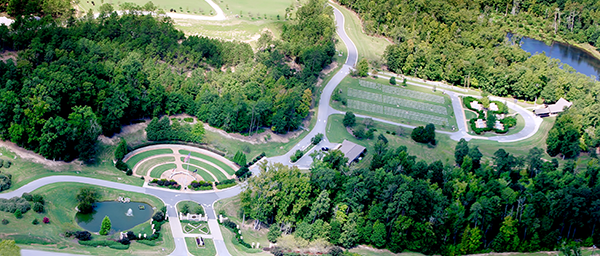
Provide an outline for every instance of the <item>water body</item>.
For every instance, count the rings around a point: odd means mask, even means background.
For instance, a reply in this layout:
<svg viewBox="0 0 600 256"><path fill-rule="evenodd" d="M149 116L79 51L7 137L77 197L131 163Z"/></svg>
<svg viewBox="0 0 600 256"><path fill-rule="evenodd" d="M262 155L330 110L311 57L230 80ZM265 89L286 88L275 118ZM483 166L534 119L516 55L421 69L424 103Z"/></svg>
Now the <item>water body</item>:
<svg viewBox="0 0 600 256"><path fill-rule="evenodd" d="M590 54L576 47L558 42L554 42L550 45L548 45L544 42L523 36L520 42L521 48L527 52L531 53L533 55L542 53L551 58L559 59L561 62L570 66L578 72L590 76L595 76L597 80L600 76L600 60L597 59ZM508 34L509 39L512 35Z"/></svg>
<svg viewBox="0 0 600 256"><path fill-rule="evenodd" d="M89 214L84 214L76 213L76 219L80 227L91 232L96 232L100 231L102 219L107 215L111 221L112 226L111 231L118 232L130 229L148 220L152 217L153 212L152 208L149 204L137 202L123 203L113 201L108 202L100 202L95 204L94 212ZM128 210L131 209L132 216L127 216ZM139 208L143 205L143 209Z"/></svg>

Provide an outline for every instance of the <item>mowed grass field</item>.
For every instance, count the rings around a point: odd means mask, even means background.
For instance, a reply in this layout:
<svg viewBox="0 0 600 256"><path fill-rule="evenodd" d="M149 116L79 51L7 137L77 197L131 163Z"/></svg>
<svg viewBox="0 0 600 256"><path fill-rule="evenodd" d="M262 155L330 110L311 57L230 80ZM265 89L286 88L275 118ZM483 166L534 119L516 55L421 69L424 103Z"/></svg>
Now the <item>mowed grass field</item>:
<svg viewBox="0 0 600 256"><path fill-rule="evenodd" d="M142 160L143 162L139 165L137 169L135 170L136 174L144 176L147 175L149 170L155 167L164 163L173 162L175 162L175 158L172 156L161 156L163 157L158 157L146 160ZM130 166L131 169L134 166Z"/></svg>
<svg viewBox="0 0 600 256"><path fill-rule="evenodd" d="M162 9L168 13L172 8L178 13L208 16L212 16L216 15L216 11L204 0L152 0L151 2L160 9ZM80 0L79 6L81 10L87 12L91 9L95 12L99 12L99 7L104 3L112 4L113 8L116 10L120 10L122 4L126 2L135 4L139 6L143 6L149 2L149 0Z"/></svg>
<svg viewBox="0 0 600 256"><path fill-rule="evenodd" d="M130 255L134 251L140 255L168 255L174 248L174 243L168 224L163 225L162 231L163 242L155 246L147 246L133 241L129 250L117 250L106 247L94 247L79 245L74 238L66 238L62 235L68 230L72 231L83 230L77 223L75 219L77 201L76 196L81 187L92 187L98 190L101 196L101 201L114 200L119 196L129 197L132 201L145 202L158 209L165 205L161 200L152 196L102 187L76 183L55 183L39 188L31 193L44 195L45 203L45 213L36 213L31 210L24 214L22 219L16 219L12 213L0 212L0 219L7 219L9 224L0 226L0 232L2 239L13 239L23 248L31 248L41 250L47 250L80 254L105 255ZM148 226L148 221L132 228L135 232ZM115 235L101 237L94 234L94 239L101 239L114 238ZM49 225L41 223L43 217L48 217L50 221ZM35 225L31 224L35 217L39 220L41 224Z"/></svg>
<svg viewBox="0 0 600 256"><path fill-rule="evenodd" d="M289 13L293 13L302 2L298 0L254 0L250 1L246 0L214 0L222 9L226 16L234 18L249 20L284 20L286 13L286 9L288 9ZM279 19L277 17L279 14Z"/></svg>
<svg viewBox="0 0 600 256"><path fill-rule="evenodd" d="M359 55L359 60L365 58L370 61L377 61L382 59L386 47L391 44L388 40L382 37L369 36L364 33L362 29L362 23L357 14L337 4L330 1L329 3L339 10L344 15L345 27L346 32L357 48Z"/></svg>
<svg viewBox="0 0 600 256"><path fill-rule="evenodd" d="M441 130L451 131L452 127L456 127L456 122L450 98L439 91L434 92L428 89L416 86L407 85L406 87L390 85L385 79L357 79L347 76L336 88L335 93L341 92L342 96L347 99L347 104L344 105L337 101L331 101L331 105L336 109L344 111L350 111L355 113L384 119L395 122L417 126L432 123L436 124L436 129ZM380 89L376 89L372 87L380 87Z"/></svg>

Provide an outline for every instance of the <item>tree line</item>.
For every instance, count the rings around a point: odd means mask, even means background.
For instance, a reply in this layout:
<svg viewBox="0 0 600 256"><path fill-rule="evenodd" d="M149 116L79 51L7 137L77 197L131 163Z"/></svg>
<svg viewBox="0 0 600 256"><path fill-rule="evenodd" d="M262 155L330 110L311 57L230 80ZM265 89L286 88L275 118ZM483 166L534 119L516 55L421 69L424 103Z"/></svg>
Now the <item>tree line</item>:
<svg viewBox="0 0 600 256"><path fill-rule="evenodd" d="M311 106L315 83L321 70L331 62L334 54L332 10L321 0L312 0L302 7L295 20L284 25L283 41L273 40L271 35L264 34L259 41L263 45L256 54L248 44L194 36L187 37L176 29L169 17L145 15L134 11L120 16L107 4L96 19L91 13L81 19L68 18L62 23L48 15L38 19L28 16L18 16L10 27L0 26L1 47L18 51L18 61L0 62L0 137L37 152L50 159L71 160L77 158L87 161L93 160L98 134L110 136L120 131L122 125L140 119L183 113L196 116L199 120L229 132L254 132L263 127L269 127L279 134L297 129L308 114ZM290 62L297 62L296 69L290 68Z"/></svg>
<svg viewBox="0 0 600 256"><path fill-rule="evenodd" d="M316 157L308 173L282 165L266 165L261 175L248 178L248 186L241 194L242 214L270 226L269 239L280 244L294 243L300 248L315 241L351 248L360 244L368 244L396 252L409 251L427 254L458 255L491 252L529 252L560 249L571 245L590 246L600 238L596 231L600 216L600 201L599 164L592 163L584 170L575 170L573 162L569 162L560 168L556 160L546 162L541 158L543 149L532 148L527 156L514 156L499 148L490 162L483 161L481 151L463 139L456 146L454 163L433 162L429 164L410 155L406 147L391 148L381 139L376 143L370 167L362 168L348 168L343 154L337 150Z"/></svg>

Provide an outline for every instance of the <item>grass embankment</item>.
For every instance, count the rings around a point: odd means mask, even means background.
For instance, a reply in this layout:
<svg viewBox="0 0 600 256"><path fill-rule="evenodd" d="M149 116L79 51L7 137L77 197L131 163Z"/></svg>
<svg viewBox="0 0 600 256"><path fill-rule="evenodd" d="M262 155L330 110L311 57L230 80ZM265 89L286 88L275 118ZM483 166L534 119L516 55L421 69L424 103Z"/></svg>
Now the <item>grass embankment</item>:
<svg viewBox="0 0 600 256"><path fill-rule="evenodd" d="M190 213L195 213L198 209L200 210L199 214L204 214L204 208L199 204L195 202L191 201L182 201L178 203L177 204L177 211L180 212L181 212L184 206L187 205L188 208Z"/></svg>
<svg viewBox="0 0 600 256"><path fill-rule="evenodd" d="M191 1L187 0L152 0L153 4L160 9L163 9L167 14L171 9L175 9L177 13L207 16L212 16L216 15L216 12L206 1L202 0ZM99 8L103 2L111 4L115 10L121 10L120 4L126 2L135 4L139 6L143 6L150 1L148 0L132 0L120 1L116 2L113 0L101 0L89 1L80 1L78 5L82 11L88 12L91 8L95 12L99 12ZM94 1L95 5L91 3Z"/></svg>
<svg viewBox="0 0 600 256"><path fill-rule="evenodd" d="M228 17L233 18L252 21L261 20L279 20L283 21L285 19L286 9L290 10L291 15L301 3L299 1L291 0L255 0L251 1L243 0L219 0L214 2L217 3Z"/></svg>
<svg viewBox="0 0 600 256"><path fill-rule="evenodd" d="M216 252L213 240L211 239L203 239L205 246L201 248L198 247L195 238L189 237L185 238L188 249L188 251L192 254L196 256L212 256L216 255Z"/></svg>
<svg viewBox="0 0 600 256"><path fill-rule="evenodd" d="M240 209L240 200L239 196L229 198L220 200L216 202L214 206L217 214L223 214L229 218L229 219L237 224L242 223L242 219L239 215ZM246 225L239 225L245 242L250 244L259 242L262 249L270 244L267 238L268 229L254 230L252 225L253 220L246 219ZM239 244L229 229L221 226L221 230L223 234L226 245L232 255L271 255L266 253L259 249L249 249Z"/></svg>
<svg viewBox="0 0 600 256"><path fill-rule="evenodd" d="M216 177L218 181L222 181L227 179L226 175L220 170L213 166L205 162L203 162L194 158L190 158L188 162L189 163L196 166L200 167L205 170L211 173ZM184 161L185 157L181 157L181 160Z"/></svg>
<svg viewBox="0 0 600 256"><path fill-rule="evenodd" d="M152 196L102 187L73 183L55 183L39 188L31 193L44 195L45 203L45 212L40 214L31 210L24 214L22 219L16 219L12 213L0 212L0 219L7 219L10 223L6 225L0 225L0 239L14 239L23 248L57 251L79 254L108 255L130 255L134 252L143 255L168 255L174 248L174 242L168 224L163 225L161 230L163 242L155 246L149 246L135 242L131 244L129 250L117 250L106 247L94 247L79 245L75 239L62 236L66 230L72 231L83 230L77 223L75 218L77 201L76 195L81 187L94 187L100 192L101 201L114 200L120 196L129 197L132 201L145 202L158 209L164 206L161 200ZM149 221L136 226L132 230L138 232L149 229ZM41 221L45 217L49 217L50 224L43 224L33 225L32 220L36 218ZM94 239L106 239L115 235L109 237L94 235Z"/></svg>
<svg viewBox="0 0 600 256"><path fill-rule="evenodd" d="M405 87L399 85L395 86L390 85L388 80L379 78L375 79L370 78L362 79L358 79L347 76L336 88L334 92L338 94L341 90L341 95L348 100L352 99L362 102L399 109L411 112L446 118L448 122L446 125L436 125L437 130L451 131L452 127L456 127L456 119L454 116L451 99L439 90L435 92L429 89L417 86L409 85ZM363 99L349 96L349 90L357 90L362 92L373 93L383 96L388 96L398 100L414 102L409 105L424 103L430 105L437 106L445 108L447 115L441 114L435 112L408 107L400 106L367 99ZM402 96L389 94L380 90L364 87L359 84L360 80L377 83L386 86L390 86L422 93L434 96L439 96L444 98L444 103L437 103L429 101ZM366 115L383 119L395 122L418 126L423 126L429 123L399 117L352 108L344 105L340 102L331 100L330 104L334 108L343 111L350 111L356 114ZM402 80L397 82L401 84Z"/></svg>
<svg viewBox="0 0 600 256"><path fill-rule="evenodd" d="M354 42L359 54L359 59L365 58L370 61L376 61L380 62L387 46L391 44L388 40L383 37L376 37L367 35L363 32L362 23L357 14L337 4L338 3L328 2L339 10L344 16L345 26L345 30L348 36Z"/></svg>
<svg viewBox="0 0 600 256"><path fill-rule="evenodd" d="M166 171L169 170L175 169L177 166L177 165L173 163L169 163L169 164L160 165L153 168L150 174L150 177L155 178L160 178L161 174Z"/></svg>
<svg viewBox="0 0 600 256"><path fill-rule="evenodd" d="M158 149L150 150L138 153L130 157L125 163L131 168L133 168L136 164L145 159L154 156L158 155L162 155L173 154L173 150L166 148L162 148L164 149Z"/></svg>
<svg viewBox="0 0 600 256"><path fill-rule="evenodd" d="M183 168L187 170L193 170L191 171L197 170L197 172L196 173L202 177L204 181L216 181L214 177L207 171L203 168L192 164L182 164Z"/></svg>
<svg viewBox="0 0 600 256"><path fill-rule="evenodd" d="M190 154L191 156L205 160L210 162L218 166L230 175L233 175L236 171L231 167L225 163L219 160L207 155L196 152L191 152L187 150L179 150L180 155L186 155Z"/></svg>
<svg viewBox="0 0 600 256"><path fill-rule="evenodd" d="M4 173L8 173L12 175L12 185L9 191L14 190L30 182L44 177L58 175L67 175L87 177L111 181L138 186L143 186L143 181L138 177L130 176L126 176L125 173L115 168L111 159L98 159L95 164L87 165L80 165L76 163L71 163L57 162L56 165L50 166L35 162L29 159L24 159L4 147L0 147L1 159L13 162L9 169L4 168L0 169Z"/></svg>
<svg viewBox="0 0 600 256"><path fill-rule="evenodd" d="M162 157L158 157L150 159L146 159L142 160L141 164L135 170L136 174L144 176L148 174L148 171L155 167L164 163L171 163L175 162L175 158L172 156L164 156ZM134 166L130 166L131 169ZM159 175L160 177L160 172Z"/></svg>

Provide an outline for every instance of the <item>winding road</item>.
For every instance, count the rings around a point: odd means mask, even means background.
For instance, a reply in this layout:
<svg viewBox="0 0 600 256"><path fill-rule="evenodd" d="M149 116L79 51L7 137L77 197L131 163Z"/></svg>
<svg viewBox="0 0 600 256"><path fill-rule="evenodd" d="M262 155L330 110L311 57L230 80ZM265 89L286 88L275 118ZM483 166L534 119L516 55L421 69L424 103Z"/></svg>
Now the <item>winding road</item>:
<svg viewBox="0 0 600 256"><path fill-rule="evenodd" d="M149 187L140 187L102 180L75 176L51 176L38 179L14 191L0 194L0 198L11 198L15 196L20 196L25 192L31 192L43 186L54 183L69 182L84 183L155 196L163 201L167 207L167 214L175 242L175 250L170 254L177 256L190 255L188 251L181 225L177 217L176 204L181 201L193 201L202 204L209 219L208 223L218 256L231 256L226 247L217 220L217 216L213 207L215 202L221 199L236 196L242 191L241 185L220 191L194 192L185 192ZM328 117L333 114L345 114L343 112L332 108L329 104L332 93L340 82L350 73L357 62L358 56L357 48L347 35L344 29L344 15L334 7L334 12L338 35L347 47L348 57L341 68L324 87L320 97L320 104L317 110L317 122L312 130L286 154L268 158L269 162L296 166L307 169L312 162L311 153L323 147L335 147L338 143L331 143L326 135ZM507 106L522 115L526 123L525 127L521 132L506 136L484 137L472 136L468 134L464 115L459 98L462 94L447 90L446 92L451 98L455 115L457 119L458 131L454 132L440 131L436 132L447 134L454 140L475 138L493 140L501 142L511 142L526 139L536 133L542 121L532 113L515 104L507 102ZM290 163L290 157L296 150L308 147L311 143L311 139L319 133L324 134L324 139L294 164ZM49 256L64 256L73 254L31 250L22 250L22 255ZM187 18L207 20L218 20L225 19L223 12L212 0L206 0L217 12L217 16L197 18L187 17L192 15L185 15ZM414 126L393 122L377 118L371 118L377 121L414 129ZM430 86L418 84L408 81L411 84L426 87ZM252 168L253 173L258 174L258 168ZM170 13L166 15L173 17L174 14ZM367 117L369 116L356 115L360 117Z"/></svg>

